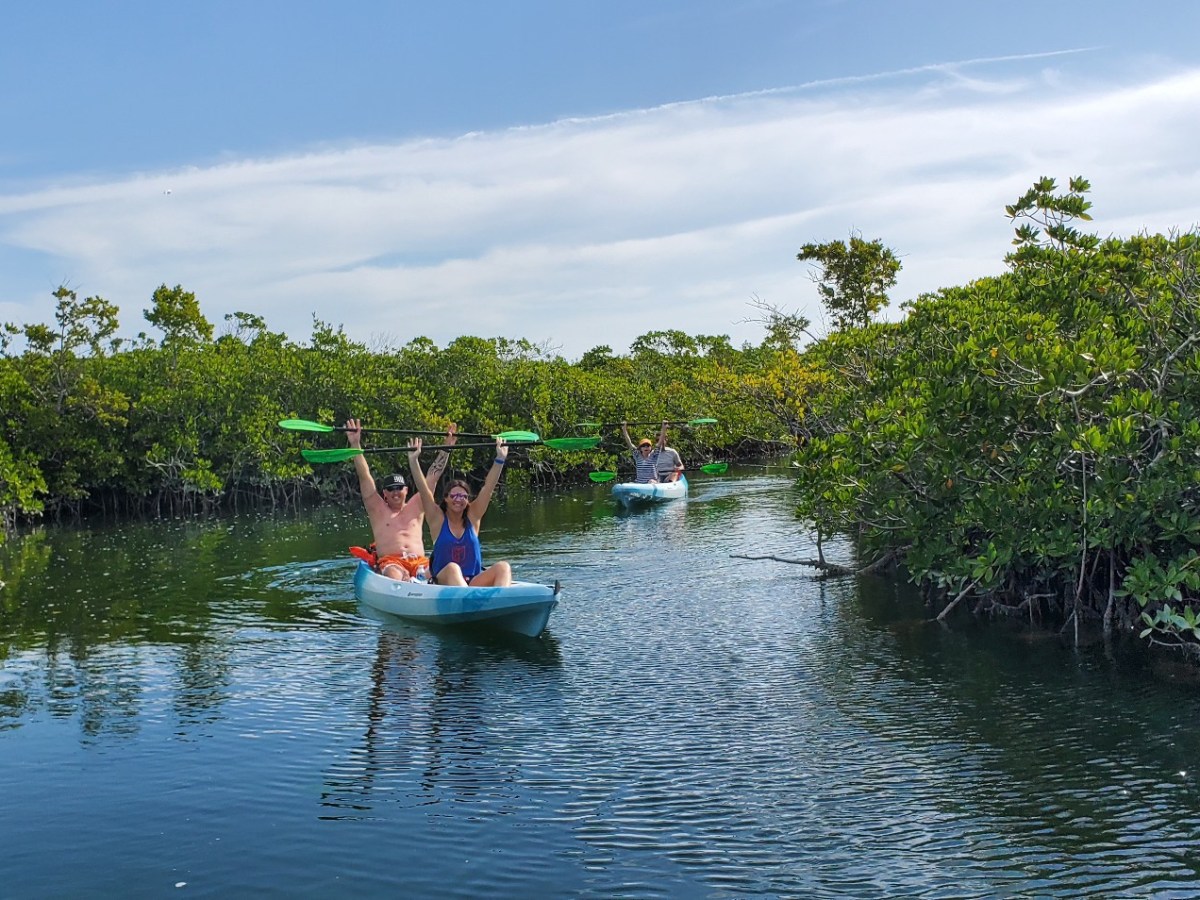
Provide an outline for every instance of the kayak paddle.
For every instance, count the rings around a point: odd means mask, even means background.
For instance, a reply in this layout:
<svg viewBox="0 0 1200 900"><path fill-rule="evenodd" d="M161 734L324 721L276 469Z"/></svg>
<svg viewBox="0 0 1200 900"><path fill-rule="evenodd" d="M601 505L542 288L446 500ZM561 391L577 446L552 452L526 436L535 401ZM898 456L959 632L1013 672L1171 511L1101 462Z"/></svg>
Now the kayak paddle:
<svg viewBox="0 0 1200 900"><path fill-rule="evenodd" d="M329 463L345 461L365 453L395 453L408 452L409 447L359 448L346 447L326 450L305 449L300 452L304 459L313 463ZM567 451L577 451L594 449L600 442L600 437L590 438L567 438L509 441L507 446L518 447L540 445L554 450ZM495 443L467 443L451 445L424 445L421 450L446 450L494 447Z"/></svg>
<svg viewBox="0 0 1200 900"><path fill-rule="evenodd" d="M345 426L332 426L301 419L285 419L278 422L279 427L287 430L320 433L345 432ZM493 437L501 437L508 441L535 441L540 438L536 433L529 431L508 431L493 435L478 433L458 432L459 436L480 438ZM405 434L440 437L445 435L445 431L435 431L408 429L371 428L363 427L362 432Z"/></svg>
<svg viewBox="0 0 1200 900"><path fill-rule="evenodd" d="M701 466L699 471L709 474L723 474L728 471L729 465L727 462L716 462ZM589 473L589 479L594 482L599 483L603 483L611 481L618 477L617 472L605 471L594 471Z"/></svg>

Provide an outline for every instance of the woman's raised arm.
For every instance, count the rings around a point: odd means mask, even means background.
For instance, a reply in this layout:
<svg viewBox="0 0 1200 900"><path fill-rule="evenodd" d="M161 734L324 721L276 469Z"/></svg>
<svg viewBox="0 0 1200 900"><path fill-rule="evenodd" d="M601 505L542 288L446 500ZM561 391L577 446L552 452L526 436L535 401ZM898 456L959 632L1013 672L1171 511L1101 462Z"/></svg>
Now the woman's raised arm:
<svg viewBox="0 0 1200 900"><path fill-rule="evenodd" d="M408 445L408 452L410 475L421 497L423 510L431 533L435 538L440 531L443 519L443 512L436 502L433 492L421 468L419 457L422 445L420 437L410 438Z"/></svg>
<svg viewBox="0 0 1200 900"><path fill-rule="evenodd" d="M468 508L470 517L477 533L483 516L486 512L507 460L509 449L503 438L496 438L496 455L492 465L478 494Z"/></svg>

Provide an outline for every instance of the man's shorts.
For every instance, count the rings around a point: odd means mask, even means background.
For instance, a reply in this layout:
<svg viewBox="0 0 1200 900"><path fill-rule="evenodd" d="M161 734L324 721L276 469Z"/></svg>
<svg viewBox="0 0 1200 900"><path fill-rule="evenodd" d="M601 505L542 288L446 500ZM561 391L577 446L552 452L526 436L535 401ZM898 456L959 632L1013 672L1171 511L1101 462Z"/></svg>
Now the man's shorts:
<svg viewBox="0 0 1200 900"><path fill-rule="evenodd" d="M406 556L395 554L378 558L376 570L383 575L385 569L390 566L398 566L406 572L408 577L402 580L410 580L415 577L419 569L423 566L428 570L429 560L426 556Z"/></svg>

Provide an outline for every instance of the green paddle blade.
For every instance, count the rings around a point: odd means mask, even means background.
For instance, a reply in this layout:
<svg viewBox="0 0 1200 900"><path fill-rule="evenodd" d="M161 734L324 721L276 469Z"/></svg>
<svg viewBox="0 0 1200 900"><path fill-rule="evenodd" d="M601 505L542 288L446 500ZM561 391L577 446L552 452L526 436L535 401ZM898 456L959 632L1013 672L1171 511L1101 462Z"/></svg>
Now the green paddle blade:
<svg viewBox="0 0 1200 900"><path fill-rule="evenodd" d="M528 431L506 431L492 436L500 439L501 438L510 443L529 442L536 442L540 441L540 436L534 432Z"/></svg>
<svg viewBox="0 0 1200 900"><path fill-rule="evenodd" d="M410 448L404 447L370 448L362 449L345 447L323 450L304 449L300 452L304 459L313 463L331 463L349 460L363 453L406 453ZM594 449L600 442L601 438L563 438L523 442L530 444L538 443L555 450L568 451L578 451ZM488 443L460 443L455 445L424 445L422 450L444 450L490 448L495 445ZM513 446L521 446L521 442L516 442Z"/></svg>
<svg viewBox="0 0 1200 900"><path fill-rule="evenodd" d="M551 449L563 451L580 451L593 449L600 444L602 437L567 437L567 438L542 439L541 444Z"/></svg>
<svg viewBox="0 0 1200 900"><path fill-rule="evenodd" d="M601 483L608 482L617 478L617 473L604 471L592 471L589 475L590 480L597 483Z"/></svg>
<svg viewBox="0 0 1200 900"><path fill-rule="evenodd" d="M349 460L363 453L362 449L348 447L324 450L304 449L300 452L304 459L311 463L334 463Z"/></svg>
<svg viewBox="0 0 1200 900"><path fill-rule="evenodd" d="M286 430L325 433L330 433L336 430L333 426L326 425L312 421L297 419L285 419L278 422L278 426Z"/></svg>
<svg viewBox="0 0 1200 900"><path fill-rule="evenodd" d="M304 459L312 463L334 463L348 460L365 453L388 453L401 454L409 452L410 448L406 447L352 448L347 447L322 450L304 449L300 452ZM460 443L455 445L437 444L422 446L422 451L432 451L464 449L478 449L495 447L494 443Z"/></svg>
<svg viewBox="0 0 1200 900"><path fill-rule="evenodd" d="M319 433L341 432L346 430L344 426L332 426L301 419L286 419L278 422L278 426L286 430ZM377 433L406 434L441 437L446 431L438 431L397 428L375 428L363 427L362 432ZM539 435L530 431L516 430L490 435L493 438L499 437L512 441L539 441ZM474 438L487 438L489 435L482 433L459 432L459 437Z"/></svg>
<svg viewBox="0 0 1200 900"><path fill-rule="evenodd" d="M727 472L729 465L727 462L716 462L701 466L700 470L707 474L723 474Z"/></svg>
<svg viewBox="0 0 1200 900"><path fill-rule="evenodd" d="M689 426L711 425L718 424L718 420L714 418L698 418L690 420L686 424Z"/></svg>

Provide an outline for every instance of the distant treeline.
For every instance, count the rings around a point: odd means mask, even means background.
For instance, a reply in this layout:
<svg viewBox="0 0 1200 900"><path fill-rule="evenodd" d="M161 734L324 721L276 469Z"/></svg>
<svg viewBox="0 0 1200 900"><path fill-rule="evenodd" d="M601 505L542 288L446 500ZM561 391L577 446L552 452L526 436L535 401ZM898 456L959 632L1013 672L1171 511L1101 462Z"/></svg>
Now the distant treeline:
<svg viewBox="0 0 1200 900"><path fill-rule="evenodd" d="M253 315L233 313L217 339L191 293L162 286L143 315L163 337L116 341L117 308L60 288L54 324L5 329L25 339L20 355L0 355L0 514L5 530L26 519L95 509L185 511L221 505L284 503L350 490L350 466L311 467L298 454L302 446L342 446L342 437L282 432L276 420L295 416L335 424L354 414L370 425L439 428L453 420L465 431L535 430L544 436L574 435L579 422L717 417L719 425L672 432L672 441L692 464L778 449L796 452L798 515L818 536L816 567L834 573L895 565L923 587L940 617L964 603L979 613L1078 629L1143 630L1151 639L1195 650L1200 634L1194 606L1200 593L1200 237L1195 232L1103 240L1074 227L1088 218L1087 181L1072 178L1066 191L1044 178L1005 212L1018 225L1007 273L925 295L904 305L900 322L878 322L901 263L883 243L859 238L802 246L797 259L813 263L830 333L816 339L807 320L762 303L764 341L735 349L726 337L651 331L620 355L601 345L574 363L525 341L463 337L442 348L421 337L399 348L371 350L318 320L308 343L295 344ZM537 484L580 479L595 468L610 468L625 451L612 432L595 452L521 451L506 479ZM858 563L827 562L820 551L824 535L853 534ZM377 472L401 461L371 457Z"/></svg>
<svg viewBox="0 0 1200 900"><path fill-rule="evenodd" d="M719 424L671 431L671 444L699 464L727 454L793 446L785 424L765 410L756 397L773 391L769 379L777 361L796 353L771 341L735 349L726 337L692 337L677 331L653 332L638 338L625 356L599 345L574 363L526 341L461 337L442 349L424 337L397 348L371 350L326 323L315 321L310 342L296 343L269 329L261 318L240 312L227 315L225 333L216 339L192 292L164 286L155 291L143 317L163 335L121 341L117 307L100 297L81 298L66 287L55 292L54 323L6 327L0 362L0 532L38 517L76 516L96 511L179 514L221 507L295 503L356 488L350 464L313 467L300 457L301 447L346 447L343 435L285 432L276 425L283 418L300 418L338 426L353 415L369 426L440 430L453 420L462 431L490 433L516 429L533 430L545 437L593 434L578 423L716 417ZM615 466L625 451L617 429L609 428L599 449L580 453L534 448L514 454L506 482L535 484L584 479L589 471ZM461 470L490 463L491 453L464 450L454 454L453 465ZM405 463L404 453L370 455L377 473ZM366 446L404 446L404 435L368 435ZM22 338L20 354L8 352Z"/></svg>

